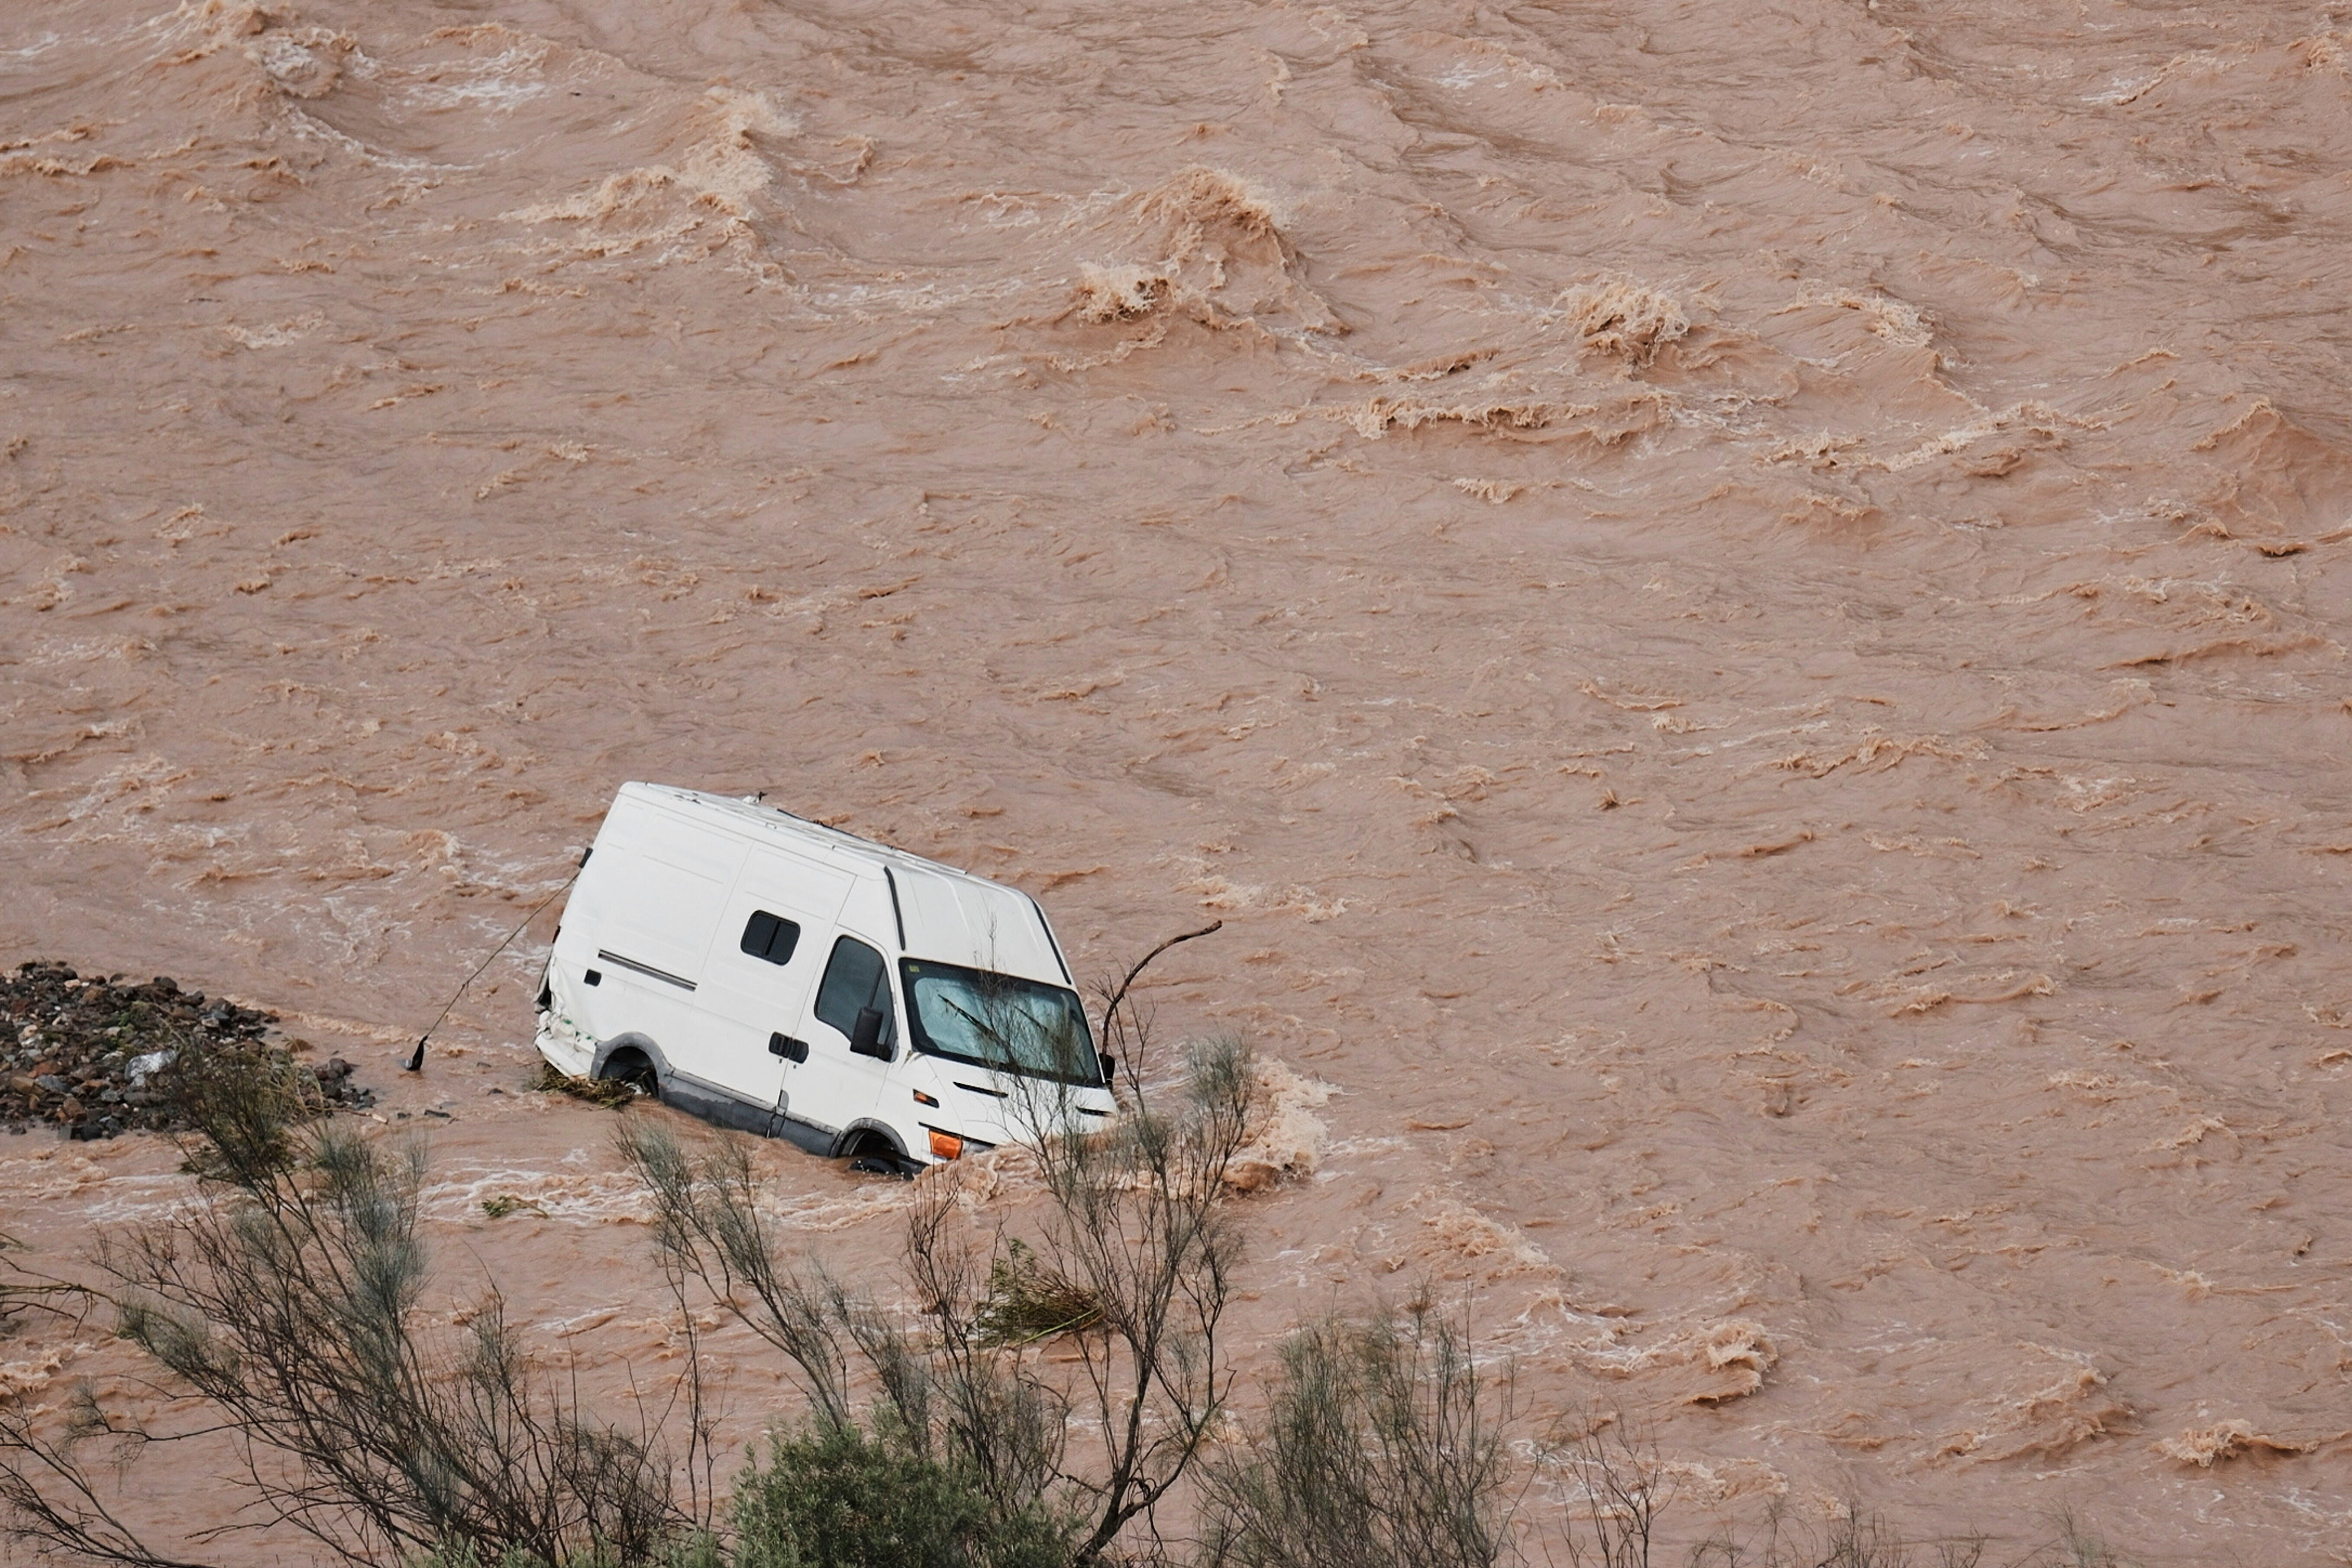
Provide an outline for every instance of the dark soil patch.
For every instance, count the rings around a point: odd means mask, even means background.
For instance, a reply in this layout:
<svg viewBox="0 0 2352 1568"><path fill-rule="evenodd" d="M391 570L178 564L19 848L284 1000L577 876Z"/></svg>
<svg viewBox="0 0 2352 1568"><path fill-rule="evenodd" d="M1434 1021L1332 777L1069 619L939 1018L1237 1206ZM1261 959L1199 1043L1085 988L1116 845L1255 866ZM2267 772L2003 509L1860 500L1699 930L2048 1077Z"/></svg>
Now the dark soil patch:
<svg viewBox="0 0 2352 1568"><path fill-rule="evenodd" d="M84 977L62 962L34 960L0 977L0 1125L13 1132L54 1125L77 1139L104 1138L132 1130L171 1132L189 1129L181 1092L198 1062L214 1069L241 1064L292 1071L304 1104L320 1113L371 1106L375 1094L353 1082L352 1066L338 1057L315 1065L294 1060L308 1042L270 1039L277 1016L183 989L169 977L127 985L121 976Z"/></svg>

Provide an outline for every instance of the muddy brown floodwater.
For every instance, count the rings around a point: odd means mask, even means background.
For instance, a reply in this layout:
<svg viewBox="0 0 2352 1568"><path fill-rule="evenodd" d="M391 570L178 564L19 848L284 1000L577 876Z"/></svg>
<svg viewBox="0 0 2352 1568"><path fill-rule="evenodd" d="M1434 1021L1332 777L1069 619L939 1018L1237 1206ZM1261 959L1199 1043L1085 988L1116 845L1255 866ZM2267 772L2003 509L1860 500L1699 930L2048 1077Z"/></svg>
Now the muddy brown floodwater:
<svg viewBox="0 0 2352 1568"><path fill-rule="evenodd" d="M1294 1316L1435 1282L1471 1309L1536 1406L1642 1414L1681 1473L1688 1523L1860 1498L1917 1535L1981 1527L2021 1547L2065 1507L2153 1564L2352 1561L2352 14L2321 5L1237 4L303 0L282 5L59 0L0 15L0 956L155 975L273 1007L436 1134L436 1227L452 1301L497 1274L548 1347L642 1375L677 1354L600 1111L520 1093L545 921L469 995L421 1080L393 1068L459 976L567 874L616 785L635 778L750 793L1028 888L1091 973L1212 914L1227 926L1158 972L1161 1031L1233 1030L1298 1074L1294 1110L1325 1128L1311 1174L1255 1198L1245 1338L1258 1347ZM185 1199L170 1149L144 1136L90 1148L0 1137L0 1225L66 1257L90 1231ZM773 1149L773 1202L835 1255L885 1257L898 1191ZM100 1342L51 1335L0 1347L26 1397L131 1370ZM171 1533L229 1508L201 1464L151 1458L139 1503ZM730 1420L754 1428L775 1381L745 1353Z"/></svg>

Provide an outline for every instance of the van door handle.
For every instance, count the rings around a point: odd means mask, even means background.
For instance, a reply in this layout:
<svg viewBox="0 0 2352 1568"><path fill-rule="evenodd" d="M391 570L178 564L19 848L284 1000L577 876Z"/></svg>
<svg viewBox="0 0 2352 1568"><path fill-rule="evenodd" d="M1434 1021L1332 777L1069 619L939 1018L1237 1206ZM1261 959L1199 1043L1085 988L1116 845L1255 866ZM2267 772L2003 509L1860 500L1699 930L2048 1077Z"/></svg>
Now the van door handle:
<svg viewBox="0 0 2352 1568"><path fill-rule="evenodd" d="M798 1063L806 1062L809 1049L805 1041L776 1032L771 1034L767 1048L771 1054Z"/></svg>

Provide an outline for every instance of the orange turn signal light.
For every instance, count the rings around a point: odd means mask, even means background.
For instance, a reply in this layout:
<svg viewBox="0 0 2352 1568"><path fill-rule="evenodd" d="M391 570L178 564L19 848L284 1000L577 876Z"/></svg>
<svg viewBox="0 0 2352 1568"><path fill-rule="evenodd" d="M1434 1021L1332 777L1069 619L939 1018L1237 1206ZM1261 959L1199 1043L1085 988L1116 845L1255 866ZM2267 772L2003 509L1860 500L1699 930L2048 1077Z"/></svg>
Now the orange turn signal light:
<svg viewBox="0 0 2352 1568"><path fill-rule="evenodd" d="M960 1156L963 1149L963 1140L958 1136L934 1129L928 1129L930 1150L934 1157L943 1160L953 1160Z"/></svg>

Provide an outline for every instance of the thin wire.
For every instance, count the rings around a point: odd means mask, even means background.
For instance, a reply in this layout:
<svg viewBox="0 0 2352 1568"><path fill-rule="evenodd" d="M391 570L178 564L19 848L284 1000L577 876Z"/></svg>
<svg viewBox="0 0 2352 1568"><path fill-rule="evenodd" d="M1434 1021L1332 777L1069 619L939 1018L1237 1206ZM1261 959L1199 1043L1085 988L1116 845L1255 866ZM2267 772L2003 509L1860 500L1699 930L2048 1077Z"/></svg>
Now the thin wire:
<svg viewBox="0 0 2352 1568"><path fill-rule="evenodd" d="M568 890L579 874L578 867L564 883L544 897L455 990L433 1023L420 1037L404 1070L411 1071L420 1071L430 1035L439 1028L464 992L555 898Z"/></svg>

